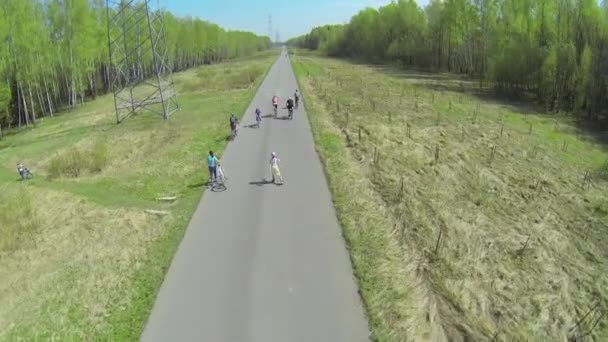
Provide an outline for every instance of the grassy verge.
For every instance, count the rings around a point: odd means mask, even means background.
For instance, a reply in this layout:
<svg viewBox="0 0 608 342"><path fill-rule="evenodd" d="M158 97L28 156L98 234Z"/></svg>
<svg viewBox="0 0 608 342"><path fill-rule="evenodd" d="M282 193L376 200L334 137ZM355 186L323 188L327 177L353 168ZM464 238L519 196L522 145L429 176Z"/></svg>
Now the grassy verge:
<svg viewBox="0 0 608 342"><path fill-rule="evenodd" d="M167 122L152 114L142 112L118 125L113 124L113 100L111 96L101 97L69 114L40 122L36 128L6 137L0 143L0 340L137 340L173 254L198 203L205 179L204 158L209 148L221 154L228 134L227 123L229 112L243 112L277 54L266 54L253 58L199 68L175 75L181 110ZM14 167L20 160L33 169L36 178L24 183L18 181ZM170 204L159 203L154 199L165 195L176 195L179 200ZM159 209L169 212L164 218L146 214L143 209Z"/></svg>
<svg viewBox="0 0 608 342"><path fill-rule="evenodd" d="M560 340L584 335L598 341L607 338L608 327L602 315L608 310L608 276L605 272L608 217L606 151L563 119L530 112L521 106L491 101L470 92L465 84L431 75L399 73L391 69L359 65L298 53L293 61L310 117L318 150L324 162L336 206L345 234L375 337L381 341L432 340Z"/></svg>

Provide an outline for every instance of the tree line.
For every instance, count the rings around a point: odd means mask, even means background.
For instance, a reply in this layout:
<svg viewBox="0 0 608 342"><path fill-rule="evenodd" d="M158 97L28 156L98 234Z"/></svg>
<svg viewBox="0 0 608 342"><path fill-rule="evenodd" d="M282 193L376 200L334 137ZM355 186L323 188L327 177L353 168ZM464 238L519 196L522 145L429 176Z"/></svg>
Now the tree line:
<svg viewBox="0 0 608 342"><path fill-rule="evenodd" d="M608 1L586 0L433 0L423 9L413 0L399 0L378 9L366 8L351 18L348 24L317 27L306 35L292 39L288 42L291 46L319 50L330 56L356 58L371 62L399 63L402 67L461 73L479 79L481 88L485 81L501 93L511 97L532 96L543 104L548 111L573 111L595 121L608 109Z"/></svg>
<svg viewBox="0 0 608 342"><path fill-rule="evenodd" d="M110 80L111 67L109 62L107 13L104 0L1 0L0 6L0 127L29 125L41 116L52 115L63 107L72 108L84 102L86 98L109 92L111 87ZM271 47L270 38L258 36L250 32L226 31L217 25L195 18L179 18L164 10L160 12L163 19L170 63L174 71L179 71L199 65L251 54ZM141 73L138 77L145 78L151 74L152 56L150 52L139 55L137 63ZM148 32L147 21L133 23L140 26L132 34L144 34ZM143 4L135 2L129 10L134 11ZM119 33L111 32L111 36Z"/></svg>

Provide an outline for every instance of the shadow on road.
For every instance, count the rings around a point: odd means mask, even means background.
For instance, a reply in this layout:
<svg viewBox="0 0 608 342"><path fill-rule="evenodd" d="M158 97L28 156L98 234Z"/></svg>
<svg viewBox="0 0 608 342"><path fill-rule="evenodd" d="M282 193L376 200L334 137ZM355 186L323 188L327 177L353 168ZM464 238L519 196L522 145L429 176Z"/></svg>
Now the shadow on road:
<svg viewBox="0 0 608 342"><path fill-rule="evenodd" d="M254 185L261 186L269 184L273 184L275 183L270 180L266 180L264 177L263 179L259 181L255 181L249 182L250 185Z"/></svg>
<svg viewBox="0 0 608 342"><path fill-rule="evenodd" d="M214 141L214 143L224 142L228 142L232 140L233 140L231 135L227 135L226 137L220 138Z"/></svg>
<svg viewBox="0 0 608 342"><path fill-rule="evenodd" d="M208 186L211 184L208 182L202 182L198 183L189 185L189 188L200 188L204 186Z"/></svg>
<svg viewBox="0 0 608 342"><path fill-rule="evenodd" d="M217 183L215 183L210 186L210 190L213 192L222 192L228 189L227 188L225 185L226 184Z"/></svg>

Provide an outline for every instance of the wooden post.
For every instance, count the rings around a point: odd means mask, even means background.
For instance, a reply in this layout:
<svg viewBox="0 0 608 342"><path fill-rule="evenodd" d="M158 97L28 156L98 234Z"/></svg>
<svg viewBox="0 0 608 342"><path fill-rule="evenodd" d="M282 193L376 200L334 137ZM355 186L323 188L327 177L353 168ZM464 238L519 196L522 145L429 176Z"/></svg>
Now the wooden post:
<svg viewBox="0 0 608 342"><path fill-rule="evenodd" d="M389 110L388 115L388 122L391 123L392 122L391 113Z"/></svg>
<svg viewBox="0 0 608 342"><path fill-rule="evenodd" d="M440 228L436 244L434 253L437 254L439 249L441 239L442 235L442 229Z"/></svg>
<svg viewBox="0 0 608 342"><path fill-rule="evenodd" d="M399 197L402 197L403 192L404 188L404 180L403 176L401 176L400 187L399 193Z"/></svg>
<svg viewBox="0 0 608 342"><path fill-rule="evenodd" d="M376 160L377 148L377 147L374 147L373 160L374 164Z"/></svg>
<svg viewBox="0 0 608 342"><path fill-rule="evenodd" d="M411 125L408 121L407 126L407 134L408 138L412 139L411 138Z"/></svg>
<svg viewBox="0 0 608 342"><path fill-rule="evenodd" d="M589 170L586 170L584 176L582 186L583 189L587 189L590 178L589 180Z"/></svg>
<svg viewBox="0 0 608 342"><path fill-rule="evenodd" d="M568 141L566 140L564 140L562 148L562 151L566 152L568 145Z"/></svg>
<svg viewBox="0 0 608 342"><path fill-rule="evenodd" d="M436 145L435 154L435 163L437 163L439 158L439 147L440 146Z"/></svg>
<svg viewBox="0 0 608 342"><path fill-rule="evenodd" d="M464 141L465 139L465 130L463 126L461 126L461 141Z"/></svg>
<svg viewBox="0 0 608 342"><path fill-rule="evenodd" d="M336 100L337 113L338 112L340 112L340 104L338 100Z"/></svg>
<svg viewBox="0 0 608 342"><path fill-rule="evenodd" d="M450 99L449 104L449 108L451 111L452 107L452 102Z"/></svg>
<svg viewBox="0 0 608 342"><path fill-rule="evenodd" d="M433 104L434 104L435 98L435 93L434 92L430 93L432 94L431 99Z"/></svg>
<svg viewBox="0 0 608 342"><path fill-rule="evenodd" d="M504 123L501 122L501 127L500 134L501 138L503 135L504 127Z"/></svg>
<svg viewBox="0 0 608 342"><path fill-rule="evenodd" d="M361 126L359 126L358 129L358 139L360 143L361 140Z"/></svg>
<svg viewBox="0 0 608 342"><path fill-rule="evenodd" d="M495 156L496 148L495 144L492 148L491 153L489 160L489 164L491 165L491 163L492 163Z"/></svg>
<svg viewBox="0 0 608 342"><path fill-rule="evenodd" d="M533 125L534 124L530 123L529 128L529 134L531 134L533 130Z"/></svg>
<svg viewBox="0 0 608 342"><path fill-rule="evenodd" d="M437 112L436 125L440 125L441 116L441 112L439 111Z"/></svg>
<svg viewBox="0 0 608 342"><path fill-rule="evenodd" d="M349 112L347 109L346 114L346 127L348 127L349 123Z"/></svg>

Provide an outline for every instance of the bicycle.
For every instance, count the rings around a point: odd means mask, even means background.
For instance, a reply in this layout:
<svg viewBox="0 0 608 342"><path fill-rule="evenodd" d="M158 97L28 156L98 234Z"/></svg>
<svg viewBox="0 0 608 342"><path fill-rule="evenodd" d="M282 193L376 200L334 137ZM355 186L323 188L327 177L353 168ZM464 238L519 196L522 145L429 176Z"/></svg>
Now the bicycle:
<svg viewBox="0 0 608 342"><path fill-rule="evenodd" d="M18 169L18 171L22 181L32 179L33 177L33 175L30 169L26 167L22 167L21 169Z"/></svg>
<svg viewBox="0 0 608 342"><path fill-rule="evenodd" d="M225 185L225 183L228 178L221 164L218 164L217 168L217 172L216 183L220 185Z"/></svg>
<svg viewBox="0 0 608 342"><path fill-rule="evenodd" d="M293 117L293 108L288 108L288 118L291 120Z"/></svg>
<svg viewBox="0 0 608 342"><path fill-rule="evenodd" d="M233 140L235 139L238 134L238 126L235 126L235 127L231 129L231 134L230 139Z"/></svg>

